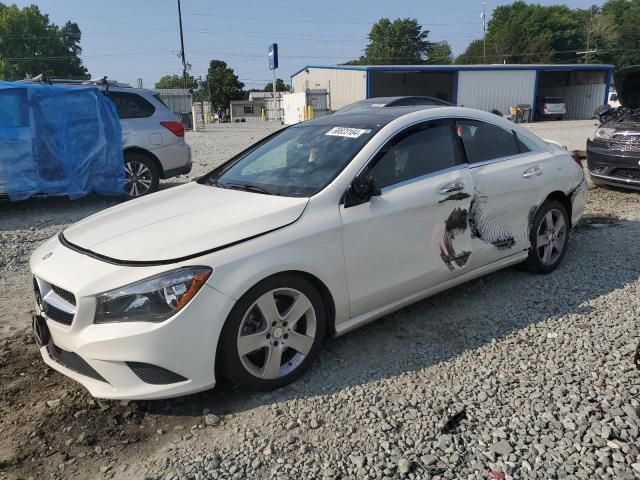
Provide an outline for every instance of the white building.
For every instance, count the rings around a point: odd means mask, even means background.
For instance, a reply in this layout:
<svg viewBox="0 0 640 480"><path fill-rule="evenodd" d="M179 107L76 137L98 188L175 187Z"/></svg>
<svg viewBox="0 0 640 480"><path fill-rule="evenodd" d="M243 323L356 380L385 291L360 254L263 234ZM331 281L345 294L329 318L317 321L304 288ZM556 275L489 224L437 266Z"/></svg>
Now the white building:
<svg viewBox="0 0 640 480"><path fill-rule="evenodd" d="M509 113L511 107L517 105L529 105L534 109L537 98L545 96L563 97L567 106L566 119L592 119L594 109L607 101L614 66L610 65L498 65L336 66L307 66L294 73L291 78L293 92L300 92L321 88L329 91L331 110L336 110L351 103L368 98L392 96L430 96L442 99L458 105L490 111L496 109L505 114Z"/></svg>

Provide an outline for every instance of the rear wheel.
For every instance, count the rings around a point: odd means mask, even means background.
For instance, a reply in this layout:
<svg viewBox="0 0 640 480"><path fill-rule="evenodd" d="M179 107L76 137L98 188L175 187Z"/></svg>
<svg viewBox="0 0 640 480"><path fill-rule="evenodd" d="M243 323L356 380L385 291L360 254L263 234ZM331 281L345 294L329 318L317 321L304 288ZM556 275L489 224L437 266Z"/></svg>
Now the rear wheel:
<svg viewBox="0 0 640 480"><path fill-rule="evenodd" d="M282 274L269 278L253 287L235 304L222 331L219 357L220 373L233 383L245 388L255 390L268 390L281 387L292 382L307 369L318 354L326 331L326 314L321 295L313 285L303 277L291 274Z"/></svg>
<svg viewBox="0 0 640 480"><path fill-rule="evenodd" d="M556 269L563 259L568 241L569 231L569 221L566 209L560 202L553 200L546 200L534 217L530 233L530 245L529 256L523 265L528 270L539 273L549 273Z"/></svg>
<svg viewBox="0 0 640 480"><path fill-rule="evenodd" d="M137 198L148 194L157 191L159 184L159 174L158 169L153 161L147 156L138 152L125 152L125 184L124 189L125 195L131 198Z"/></svg>

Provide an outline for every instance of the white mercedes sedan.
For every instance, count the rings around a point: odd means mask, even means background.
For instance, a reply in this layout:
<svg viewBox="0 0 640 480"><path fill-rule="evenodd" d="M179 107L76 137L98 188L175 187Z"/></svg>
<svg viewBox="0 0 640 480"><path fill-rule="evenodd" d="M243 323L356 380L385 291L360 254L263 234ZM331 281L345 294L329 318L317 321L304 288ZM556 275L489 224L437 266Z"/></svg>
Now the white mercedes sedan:
<svg viewBox="0 0 640 480"><path fill-rule="evenodd" d="M582 217L587 185L580 165L566 150L546 142L506 119L476 110L446 106L391 106L378 102L286 128L267 137L194 182L116 206L82 220L40 246L30 258L37 308L33 318L34 336L46 364L83 384L95 398L151 399L172 397L213 388L219 375L247 389L273 389L289 383L301 375L318 356L325 338L342 334L428 296L499 269L520 263L536 273L551 273L563 260L571 227Z"/></svg>

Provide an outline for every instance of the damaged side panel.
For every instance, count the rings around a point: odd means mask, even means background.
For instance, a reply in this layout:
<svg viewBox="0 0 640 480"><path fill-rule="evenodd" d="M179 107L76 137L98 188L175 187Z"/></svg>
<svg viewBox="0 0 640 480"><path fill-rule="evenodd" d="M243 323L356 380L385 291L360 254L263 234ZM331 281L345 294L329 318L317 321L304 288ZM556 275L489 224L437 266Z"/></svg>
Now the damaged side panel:
<svg viewBox="0 0 640 480"><path fill-rule="evenodd" d="M468 210L457 207L451 213L445 222L445 230L443 235L443 239L440 245L440 256L450 271L455 271L455 266L460 267L465 266L471 254L469 250L456 251L455 243L456 237L462 236L468 227Z"/></svg>

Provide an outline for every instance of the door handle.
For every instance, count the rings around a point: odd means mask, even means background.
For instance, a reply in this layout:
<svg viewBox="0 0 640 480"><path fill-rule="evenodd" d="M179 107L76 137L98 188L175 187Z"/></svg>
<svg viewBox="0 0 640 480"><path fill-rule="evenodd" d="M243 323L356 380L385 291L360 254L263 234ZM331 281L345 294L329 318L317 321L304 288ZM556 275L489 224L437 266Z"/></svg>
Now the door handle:
<svg viewBox="0 0 640 480"><path fill-rule="evenodd" d="M447 194L464 190L464 184L455 182L446 185L441 188L439 192L441 194Z"/></svg>
<svg viewBox="0 0 640 480"><path fill-rule="evenodd" d="M542 167L538 166L536 166L526 170L522 173L522 177L525 178L529 178L542 175Z"/></svg>

